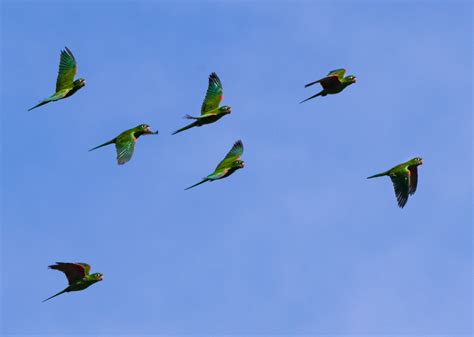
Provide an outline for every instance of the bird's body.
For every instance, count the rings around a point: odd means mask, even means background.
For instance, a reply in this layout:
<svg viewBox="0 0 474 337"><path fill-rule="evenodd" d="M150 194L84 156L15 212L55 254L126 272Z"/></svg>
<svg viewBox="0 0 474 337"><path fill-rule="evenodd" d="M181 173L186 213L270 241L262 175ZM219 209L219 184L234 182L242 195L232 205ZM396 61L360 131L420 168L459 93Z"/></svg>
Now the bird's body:
<svg viewBox="0 0 474 337"><path fill-rule="evenodd" d="M213 181L225 178L229 176L235 172L235 171L244 167L244 161L240 160L240 158L243 153L243 145L240 140L235 142L232 148L228 153L224 159L219 163L214 172L210 174L204 178L199 182L185 189L186 190L194 187L209 181Z"/></svg>
<svg viewBox="0 0 474 337"><path fill-rule="evenodd" d="M123 165L130 160L133 154L136 141L140 136L150 134L158 134L158 131L154 132L150 129L149 125L145 124L141 124L131 129L125 131L120 134L115 138L107 142L93 148L88 151L92 151L101 147L106 146L111 144L115 144L117 155L117 161L119 165Z"/></svg>
<svg viewBox="0 0 474 337"><path fill-rule="evenodd" d="M48 103L57 101L71 96L74 94L86 84L85 80L81 78L74 80L77 70L77 64L75 59L71 51L66 47L65 50L61 51L59 69L56 84L56 92L33 107L28 110L29 111Z"/></svg>
<svg viewBox="0 0 474 337"><path fill-rule="evenodd" d="M315 84L320 83L323 88L320 92L300 102L302 103L316 97L321 96L325 96L329 94L336 94L342 91L348 86L356 82L356 77L352 75L344 76L346 71L345 69L338 69L329 72L327 76L319 80L306 84L304 88L311 86Z"/></svg>
<svg viewBox="0 0 474 337"><path fill-rule="evenodd" d="M224 116L231 113L231 107L227 106L218 107L223 98L223 88L219 78L215 73L211 73L209 80L207 92L201 108L201 115L196 117L188 115L185 116L186 119L194 120L194 122L189 124L182 128L174 132L173 135L186 130L194 127L198 127L216 122L217 121Z"/></svg>
<svg viewBox="0 0 474 337"><path fill-rule="evenodd" d="M85 289L95 283L103 280L103 275L100 273L89 274L90 270L90 266L85 263L68 263L58 262L54 265L49 266L49 268L61 271L65 274L68 280L69 286L60 292L44 300L43 302L47 301L55 297L67 292L76 291L80 291Z"/></svg>
<svg viewBox="0 0 474 337"><path fill-rule="evenodd" d="M422 158L416 157L406 162L401 164L400 164L384 172L373 175L367 178L368 179L385 176L389 176L393 184L398 205L401 208L403 208L407 202L409 195L413 195L416 191L417 187L418 177L417 167L422 164Z"/></svg>

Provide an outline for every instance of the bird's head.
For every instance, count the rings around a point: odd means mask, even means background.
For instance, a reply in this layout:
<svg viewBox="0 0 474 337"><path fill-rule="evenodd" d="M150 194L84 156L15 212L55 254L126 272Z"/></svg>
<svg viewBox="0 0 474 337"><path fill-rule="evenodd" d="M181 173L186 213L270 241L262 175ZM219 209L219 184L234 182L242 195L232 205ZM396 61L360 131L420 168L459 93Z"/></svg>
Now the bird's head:
<svg viewBox="0 0 474 337"><path fill-rule="evenodd" d="M74 81L74 85L75 87L79 87L80 88L85 86L86 84L86 83L85 79L81 78L78 79Z"/></svg>
<svg viewBox="0 0 474 337"><path fill-rule="evenodd" d="M94 280L95 282L102 281L103 279L103 274L99 273L95 273L90 275L90 279Z"/></svg>
<svg viewBox="0 0 474 337"><path fill-rule="evenodd" d="M416 157L412 159L409 162L409 166L416 166L424 164L422 163L423 159L420 157Z"/></svg>
<svg viewBox="0 0 474 337"><path fill-rule="evenodd" d="M234 160L233 166L238 169L244 168L245 164L244 161L240 160L236 160L235 162Z"/></svg>
<svg viewBox="0 0 474 337"><path fill-rule="evenodd" d="M138 135L149 134L158 134L158 132L159 131L153 132L148 124L141 124L135 128L138 130L136 131L140 134Z"/></svg>
<svg viewBox="0 0 474 337"><path fill-rule="evenodd" d="M345 79L348 85L351 84L356 83L357 78L355 77L357 76L352 75L348 75L350 76L345 77Z"/></svg>
<svg viewBox="0 0 474 337"><path fill-rule="evenodd" d="M219 108L220 113L225 114L230 114L231 112L231 107L229 106L223 106Z"/></svg>

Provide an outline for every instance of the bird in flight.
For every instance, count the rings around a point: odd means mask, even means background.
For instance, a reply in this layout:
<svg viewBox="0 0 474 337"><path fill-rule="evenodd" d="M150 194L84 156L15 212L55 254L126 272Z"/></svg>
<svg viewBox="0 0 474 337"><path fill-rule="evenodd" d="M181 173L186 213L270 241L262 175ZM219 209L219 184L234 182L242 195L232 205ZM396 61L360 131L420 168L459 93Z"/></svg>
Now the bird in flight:
<svg viewBox="0 0 474 337"><path fill-rule="evenodd" d="M85 79L81 78L74 80L77 70L77 64L75 59L71 51L65 46L65 50L61 50L60 59L58 74L56 84L56 92L33 107L28 110L29 111L48 103L57 101L71 96L77 92L80 89L85 86L86 82Z"/></svg>
<svg viewBox="0 0 474 337"><path fill-rule="evenodd" d="M192 188L208 181L212 181L225 178L229 176L235 172L235 171L244 167L244 161L240 160L240 158L243 153L243 145L241 140L238 140L233 146L224 159L218 164L213 173L210 174L201 181L185 189L186 190Z"/></svg>
<svg viewBox="0 0 474 337"><path fill-rule="evenodd" d="M210 73L208 87L205 98L202 104L201 111L201 115L196 117L188 115L185 116L186 119L194 120L195 121L182 128L174 132L173 135L193 127L199 127L203 125L214 123L224 116L231 113L231 106L226 106L218 107L223 98L223 88L220 80L216 73Z"/></svg>
<svg viewBox="0 0 474 337"><path fill-rule="evenodd" d="M344 77L346 70L341 68L336 70L331 71L323 78L305 85L305 88L311 86L315 84L320 83L323 88L320 92L300 102L301 103L305 102L318 96L325 96L329 94L336 94L344 90L348 86L356 82L356 76L351 75Z"/></svg>
<svg viewBox="0 0 474 337"><path fill-rule="evenodd" d="M401 164L394 167L387 171L368 177L367 179L384 176L389 176L393 184L398 205L401 208L403 208L407 202L409 195L413 195L416 191L417 187L418 177L417 167L422 164L422 158L416 157L406 162Z"/></svg>
<svg viewBox="0 0 474 337"><path fill-rule="evenodd" d="M95 283L103 280L103 275L100 273L89 274L91 268L89 264L83 263L68 263L58 262L54 265L50 265L49 268L61 271L66 275L69 285L65 289L58 293L42 301L45 302L55 297L67 292L84 290L90 286Z"/></svg>
<svg viewBox="0 0 474 337"><path fill-rule="evenodd" d="M136 141L139 137L143 135L154 134L158 134L158 131L154 132L151 130L149 125L145 124L141 124L136 127L125 131L120 134L115 138L105 143L95 147L88 151L92 151L101 147L112 144L115 144L117 155L117 159L118 165L123 165L131 159L133 154Z"/></svg>

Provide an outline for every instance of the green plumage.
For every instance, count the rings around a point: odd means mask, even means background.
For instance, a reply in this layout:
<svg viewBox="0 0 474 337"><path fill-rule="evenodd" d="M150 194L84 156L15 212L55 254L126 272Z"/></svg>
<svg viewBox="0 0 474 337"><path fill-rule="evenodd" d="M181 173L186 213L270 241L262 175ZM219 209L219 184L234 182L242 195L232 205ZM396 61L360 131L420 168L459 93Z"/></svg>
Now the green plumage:
<svg viewBox="0 0 474 337"><path fill-rule="evenodd" d="M422 164L422 158L416 157L406 162L401 164L394 167L387 171L377 174L371 176L366 179L385 176L389 176L393 184L398 205L401 208L403 208L407 202L409 195L413 195L416 191L417 187L418 177L417 167Z"/></svg>
<svg viewBox="0 0 474 337"><path fill-rule="evenodd" d="M243 143L239 139L233 146L224 159L218 164L213 173L212 173L206 177L201 181L185 189L186 190L194 187L204 183L208 181L212 181L225 178L229 176L235 172L235 171L244 167L244 161L239 160L243 153Z"/></svg>
<svg viewBox="0 0 474 337"><path fill-rule="evenodd" d="M320 92L300 102L301 103L305 102L318 96L325 96L329 94L336 94L344 90L348 86L356 82L356 76L351 75L344 77L346 70L341 68L336 70L330 71L327 76L323 78L305 85L305 88L311 86L315 84L320 83L323 88Z"/></svg>
<svg viewBox="0 0 474 337"><path fill-rule="evenodd" d="M95 283L103 280L103 275L100 273L89 274L90 272L90 266L85 263L68 263L58 262L54 265L50 265L49 268L61 271L66 275L69 284L67 288L56 294L44 300L43 302L47 301L55 297L67 292L84 290L90 286Z"/></svg>
<svg viewBox="0 0 474 337"><path fill-rule="evenodd" d="M123 132L115 138L107 142L93 148L88 151L92 151L101 147L106 146L111 144L115 144L117 155L117 161L119 165L123 165L131 159L134 152L135 145L136 141L139 137L143 135L154 134L158 134L158 131L155 132L151 131L150 126L146 124L141 124L141 125Z"/></svg>
<svg viewBox="0 0 474 337"><path fill-rule="evenodd" d="M194 122L174 132L173 135L191 128L200 126L210 124L215 122L224 116L231 113L231 107L227 106L218 107L223 98L223 88L221 82L216 73L213 72L209 77L208 89L207 90L206 95L201 107L201 115L197 117L186 115L184 118L194 120Z"/></svg>
<svg viewBox="0 0 474 337"><path fill-rule="evenodd" d="M84 79L80 78L81 79L74 80L77 70L77 64L75 59L71 51L65 46L65 50L61 51L59 67L57 79L56 84L56 92L33 107L28 110L29 111L45 104L63 99L71 96L80 89L85 86L86 83Z"/></svg>

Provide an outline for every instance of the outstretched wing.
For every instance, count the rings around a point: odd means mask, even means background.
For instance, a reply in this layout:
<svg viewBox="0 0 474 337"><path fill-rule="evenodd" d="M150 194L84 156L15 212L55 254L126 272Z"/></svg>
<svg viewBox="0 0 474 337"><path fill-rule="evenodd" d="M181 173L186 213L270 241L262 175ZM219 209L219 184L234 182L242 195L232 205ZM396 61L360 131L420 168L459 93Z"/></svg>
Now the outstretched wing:
<svg viewBox="0 0 474 337"><path fill-rule="evenodd" d="M394 187L395 193L397 200L399 208L403 208L407 202L409 194L410 178L407 171L407 174L401 175L391 175L390 177L392 181Z"/></svg>
<svg viewBox="0 0 474 337"><path fill-rule="evenodd" d="M341 68L341 69L334 70L329 72L325 77L316 81L309 83L305 85L305 88L313 85L317 83L320 83L325 89L329 87L337 86L341 83L341 79L343 78L346 71L346 70Z"/></svg>
<svg viewBox="0 0 474 337"><path fill-rule="evenodd" d="M77 66L76 61L71 51L65 46L65 50L61 51L59 68L57 80L56 85L56 92L66 88L70 87L74 81L75 76L77 71Z"/></svg>
<svg viewBox="0 0 474 337"><path fill-rule="evenodd" d="M49 268L61 271L66 275L69 284L75 283L75 282L84 278L88 273L90 269L90 266L84 263L68 263L58 262L54 265L50 265Z"/></svg>
<svg viewBox="0 0 474 337"><path fill-rule="evenodd" d="M86 276L89 275L91 267L89 267L91 266L85 263L80 262L76 263L76 264L83 266L81 267L84 267L84 271Z"/></svg>
<svg viewBox="0 0 474 337"><path fill-rule="evenodd" d="M122 165L129 161L132 157L133 156L136 139L132 133L130 133L129 137L120 137L116 142L117 161L119 165Z"/></svg>
<svg viewBox="0 0 474 337"><path fill-rule="evenodd" d="M408 169L410 173L410 177L409 194L412 195L416 192L417 186L418 177L417 170L417 166L409 166Z"/></svg>
<svg viewBox="0 0 474 337"><path fill-rule="evenodd" d="M333 70L328 73L327 77L332 76L337 76L339 80L341 80L343 79L346 72L347 71L343 68L339 69Z"/></svg>
<svg viewBox="0 0 474 337"><path fill-rule="evenodd" d="M201 115L204 115L209 112L218 108L220 103L223 98L223 90L221 82L216 73L213 72L209 77L209 82L207 92L201 108Z"/></svg>
<svg viewBox="0 0 474 337"><path fill-rule="evenodd" d="M230 163L234 162L234 161L239 159L243 153L243 144L241 140L237 140L234 144L232 148L228 153L224 159L219 163L215 170L215 172L229 167Z"/></svg>

